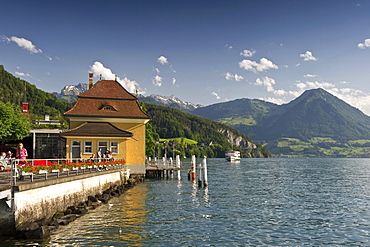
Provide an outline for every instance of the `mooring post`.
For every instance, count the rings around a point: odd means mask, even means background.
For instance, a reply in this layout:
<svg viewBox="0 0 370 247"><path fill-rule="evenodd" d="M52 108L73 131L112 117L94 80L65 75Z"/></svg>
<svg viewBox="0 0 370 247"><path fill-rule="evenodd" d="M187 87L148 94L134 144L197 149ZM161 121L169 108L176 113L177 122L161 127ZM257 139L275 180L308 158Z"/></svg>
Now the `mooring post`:
<svg viewBox="0 0 370 247"><path fill-rule="evenodd" d="M181 179L180 172L180 168L181 166L180 161L180 157L178 154L176 157L176 167L178 168L177 173L178 179L180 180Z"/></svg>
<svg viewBox="0 0 370 247"><path fill-rule="evenodd" d="M199 163L198 168L198 186L201 187L202 187L202 167L201 163Z"/></svg>
<svg viewBox="0 0 370 247"><path fill-rule="evenodd" d="M203 160L203 164L204 180L204 187L207 187L208 185L208 179L207 170L207 166L206 157L204 157Z"/></svg>
<svg viewBox="0 0 370 247"><path fill-rule="evenodd" d="M195 155L192 155L191 171L191 178L194 183L196 180L196 171L195 169L196 159Z"/></svg>

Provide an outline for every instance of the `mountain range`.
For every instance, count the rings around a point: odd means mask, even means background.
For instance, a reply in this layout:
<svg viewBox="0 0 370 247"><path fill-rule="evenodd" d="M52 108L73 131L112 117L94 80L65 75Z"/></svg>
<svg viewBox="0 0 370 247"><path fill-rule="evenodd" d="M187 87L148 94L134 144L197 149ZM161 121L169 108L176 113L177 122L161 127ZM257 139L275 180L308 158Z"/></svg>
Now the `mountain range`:
<svg viewBox="0 0 370 247"><path fill-rule="evenodd" d="M253 138L261 142L274 140L278 138L285 137L299 138L306 141L314 137L326 137L338 140L351 140L363 138L370 139L370 118L359 110L355 108L324 90L319 88L305 91L303 94L288 104L278 105L259 100L240 99L224 103L220 103L194 110L193 114L217 121L226 123L244 133L247 132Z"/></svg>
<svg viewBox="0 0 370 247"><path fill-rule="evenodd" d="M370 117L321 88L306 91L294 100L286 104L279 105L256 99L250 99L246 98L204 106L182 101L173 95L167 97L157 95L143 96L139 95L139 101L164 106L168 106L189 113L225 124L252 138L256 142L264 145L272 154L280 156L310 156L333 157L370 157Z"/></svg>
<svg viewBox="0 0 370 247"><path fill-rule="evenodd" d="M199 157L224 157L224 153L229 150L234 149L240 150L243 157L269 157L270 155L266 149L260 145L254 143L251 138L230 127L220 123L200 117L189 114L170 107L165 107L140 102L141 106L153 116L146 129L148 137L146 146L151 153L167 149L172 147L174 151L182 156L190 157L193 153ZM64 120L63 113L72 108L73 104L64 101L72 99L87 88L87 84L81 84L74 86L67 86L62 89L60 93L48 93L36 88L36 86L18 78L6 71L2 65L0 65L0 101L13 104L15 108L20 110L21 102L27 101L29 104L29 111L31 120L43 119L44 115L48 115L52 119ZM172 104L176 103L183 104L173 96L168 98L168 103ZM160 104L166 104L163 96ZM191 108L191 105L185 102L184 106ZM49 126L43 125L43 128L49 127L56 128L53 125ZM57 96L64 100L57 99ZM67 124L60 127L67 127ZM166 140L159 139L164 137Z"/></svg>
<svg viewBox="0 0 370 247"><path fill-rule="evenodd" d="M139 95L137 96L141 102L149 103L157 105L170 107L186 112L190 112L198 108L205 107L199 104L194 104L190 102L186 102L181 100L173 95L167 96L163 96L155 94L151 94L150 96ZM80 83L76 85L68 85L61 89L60 93L54 91L53 93L57 98L71 103L76 101L78 95L84 92L88 89L88 83Z"/></svg>
<svg viewBox="0 0 370 247"><path fill-rule="evenodd" d="M338 98L324 90L320 88L306 91L296 99L286 104L278 105L255 99L238 99L230 102L220 103L196 109L192 113L206 118L224 123L238 130L242 133L247 134L257 142L264 143L270 152L276 155L293 155L343 157L348 157L369 156L370 150L366 149L370 144L370 117ZM363 149L359 152L358 147ZM357 150L352 150L357 146Z"/></svg>
<svg viewBox="0 0 370 247"><path fill-rule="evenodd" d="M88 90L88 84L86 83L80 83L76 85L68 85L63 88L60 93L54 92L53 93L58 99L71 103L77 101L77 95L78 95Z"/></svg>

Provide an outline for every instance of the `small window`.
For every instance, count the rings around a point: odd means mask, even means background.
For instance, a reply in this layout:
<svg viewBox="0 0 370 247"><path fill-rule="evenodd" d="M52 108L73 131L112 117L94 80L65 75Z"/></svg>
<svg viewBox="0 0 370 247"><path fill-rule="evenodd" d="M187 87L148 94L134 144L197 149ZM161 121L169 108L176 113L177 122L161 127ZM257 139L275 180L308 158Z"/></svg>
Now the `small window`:
<svg viewBox="0 0 370 247"><path fill-rule="evenodd" d="M108 142L106 141L99 141L98 144L98 149L101 149L101 152L104 153L108 148Z"/></svg>
<svg viewBox="0 0 370 247"><path fill-rule="evenodd" d="M118 141L111 141L110 144L110 150L112 153L113 154L118 154Z"/></svg>
<svg viewBox="0 0 370 247"><path fill-rule="evenodd" d="M106 106L102 108L104 109L102 110L109 110L114 111L115 109L111 106Z"/></svg>
<svg viewBox="0 0 370 247"><path fill-rule="evenodd" d="M89 154L93 153L92 152L92 141L85 141L84 144L84 153Z"/></svg>

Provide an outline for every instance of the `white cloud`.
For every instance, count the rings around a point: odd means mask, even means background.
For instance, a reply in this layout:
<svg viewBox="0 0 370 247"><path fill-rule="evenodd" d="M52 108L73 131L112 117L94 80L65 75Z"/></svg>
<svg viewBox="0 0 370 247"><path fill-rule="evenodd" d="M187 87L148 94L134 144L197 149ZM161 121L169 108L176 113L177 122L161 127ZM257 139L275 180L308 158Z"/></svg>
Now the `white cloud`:
<svg viewBox="0 0 370 247"><path fill-rule="evenodd" d="M26 39L13 36L9 38L5 36L2 36L2 39L8 42L12 41L13 42L17 44L20 47L30 52L31 53L42 53L42 50L37 48L36 47L32 42Z"/></svg>
<svg viewBox="0 0 370 247"><path fill-rule="evenodd" d="M287 93L286 91L282 89L278 90L275 90L273 86L274 85L276 84L275 80L272 78L266 77L262 77L264 78L257 78L255 83L254 84L254 85L259 86L264 86L268 92L272 92L274 95L278 96L282 96L286 94Z"/></svg>
<svg viewBox="0 0 370 247"><path fill-rule="evenodd" d="M161 63L162 65L167 64L168 64L168 59L166 57L162 56L160 56L157 60L157 62Z"/></svg>
<svg viewBox="0 0 370 247"><path fill-rule="evenodd" d="M260 98L258 99L262 100L276 104L280 105L286 103L283 99L275 98L267 97L265 98Z"/></svg>
<svg viewBox="0 0 370 247"><path fill-rule="evenodd" d="M245 70L247 70L252 71L256 73L257 71L260 72L273 68L274 69L278 69L279 67L271 62L271 61L265 58L261 58L259 64L258 62L245 59L240 62L239 63L239 67Z"/></svg>
<svg viewBox="0 0 370 247"><path fill-rule="evenodd" d="M362 49L369 48L370 48L370 39L365 39L364 43L360 43L358 44L358 48Z"/></svg>
<svg viewBox="0 0 370 247"><path fill-rule="evenodd" d="M300 53L300 57L304 58L304 61L317 61L317 58L314 57L312 53L313 52L307 51L305 52L307 53L301 54Z"/></svg>
<svg viewBox="0 0 370 247"><path fill-rule="evenodd" d="M317 75L310 74L306 74L305 76L304 74L304 77L308 77L313 78L317 76Z"/></svg>
<svg viewBox="0 0 370 247"><path fill-rule="evenodd" d="M237 74L236 73L234 74L227 72L225 75L225 79L230 80L234 80L238 82L244 79L244 77Z"/></svg>
<svg viewBox="0 0 370 247"><path fill-rule="evenodd" d="M96 76L102 75L101 76L108 80L114 80L116 79L116 75L112 73L111 69L104 67L105 66L101 63L97 61L89 68L91 68L91 72ZM117 76L117 81L127 90L131 93L135 93L137 88L136 86L140 85L135 81L130 80L126 77L122 79Z"/></svg>
<svg viewBox="0 0 370 247"><path fill-rule="evenodd" d="M220 99L220 96L215 92L213 92L210 94L216 97L216 99Z"/></svg>
<svg viewBox="0 0 370 247"><path fill-rule="evenodd" d="M160 73L160 70L157 68L153 68L154 70L154 72L155 70L158 75Z"/></svg>
<svg viewBox="0 0 370 247"><path fill-rule="evenodd" d="M251 57L257 52L255 50L244 50L239 54L242 56L247 57Z"/></svg>
<svg viewBox="0 0 370 247"><path fill-rule="evenodd" d="M348 84L350 82L344 81L340 81L340 84Z"/></svg>
<svg viewBox="0 0 370 247"><path fill-rule="evenodd" d="M286 91L282 89L278 90L274 90L273 93L277 96L282 96L286 94Z"/></svg>
<svg viewBox="0 0 370 247"><path fill-rule="evenodd" d="M176 73L176 70L174 70L172 65L169 65L169 66L173 73Z"/></svg>
<svg viewBox="0 0 370 247"><path fill-rule="evenodd" d="M306 84L308 87L313 89L314 88L326 88L326 89L330 88L334 88L335 86L334 84L327 82L320 82L316 81L312 82L311 81L307 81Z"/></svg>
<svg viewBox="0 0 370 247"><path fill-rule="evenodd" d="M158 75L157 75L152 79L152 83L156 86L161 87L163 78Z"/></svg>
<svg viewBox="0 0 370 247"><path fill-rule="evenodd" d="M298 89L302 90L308 86L304 83L300 82L296 84L295 84L297 88L300 88Z"/></svg>
<svg viewBox="0 0 370 247"><path fill-rule="evenodd" d="M174 70L172 65L170 63L169 65L168 58L164 57L165 56L161 56L157 58L157 62L162 63L160 64L165 65L167 64L174 74L175 72L176 74L176 70ZM159 73L159 69L155 68L155 69L157 72L158 73Z"/></svg>
<svg viewBox="0 0 370 247"><path fill-rule="evenodd" d="M234 47L232 45L226 44L225 43L225 47L229 49L232 49Z"/></svg>
<svg viewBox="0 0 370 247"><path fill-rule="evenodd" d="M320 88L322 88L337 97L341 99L352 106L362 111L366 114L370 116L370 93L363 92L363 91L351 88L338 88L332 83L327 82L311 81L302 82L298 81L296 82L295 86L297 90L293 91L275 90L274 88L275 82L272 78L266 77L258 78L254 84L254 85L259 86L264 86L268 92L273 93L276 97L269 97L261 98L259 99L278 104L287 103L293 99L299 96L306 90Z"/></svg>
<svg viewBox="0 0 370 247"><path fill-rule="evenodd" d="M256 83L254 83L254 85L261 86L265 86L268 92L270 92L274 91L273 86L275 84L275 80L271 78L267 77L263 77L262 79L258 78L256 79Z"/></svg>
<svg viewBox="0 0 370 247"><path fill-rule="evenodd" d="M16 75L20 76L31 77L31 75L27 73L19 72L15 72Z"/></svg>
<svg viewBox="0 0 370 247"><path fill-rule="evenodd" d="M175 79L177 78L172 78L172 84L175 85L177 80Z"/></svg>

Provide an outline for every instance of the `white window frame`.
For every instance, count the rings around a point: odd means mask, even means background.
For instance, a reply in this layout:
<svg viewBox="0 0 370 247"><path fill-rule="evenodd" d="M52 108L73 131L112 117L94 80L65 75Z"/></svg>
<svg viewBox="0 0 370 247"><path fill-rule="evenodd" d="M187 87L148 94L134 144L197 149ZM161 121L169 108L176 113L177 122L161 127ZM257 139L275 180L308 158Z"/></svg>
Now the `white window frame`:
<svg viewBox="0 0 370 247"><path fill-rule="evenodd" d="M106 150L109 150L109 142L107 141L98 141L98 149L96 150L99 150L99 148L102 148L102 154L105 152L102 147L106 147ZM102 143L106 143L106 145L105 146L100 144Z"/></svg>
<svg viewBox="0 0 370 247"><path fill-rule="evenodd" d="M110 141L110 149L108 150L110 150L112 154L119 154L119 150L118 145L119 147L119 142L117 141ZM115 147L116 151L115 153L112 149L112 147ZM115 145L111 144L113 143L117 143Z"/></svg>
<svg viewBox="0 0 370 247"><path fill-rule="evenodd" d="M93 141L89 140L85 140L84 143L84 154L92 154L93 152ZM87 145L87 142L90 142L91 144L92 145ZM85 150L88 148L90 148L90 151Z"/></svg>
<svg viewBox="0 0 370 247"><path fill-rule="evenodd" d="M81 154L82 143L81 140L71 140L70 155L71 159L73 156L73 148L79 148L80 152L79 157ZM74 142L78 143L78 145L74 145Z"/></svg>

